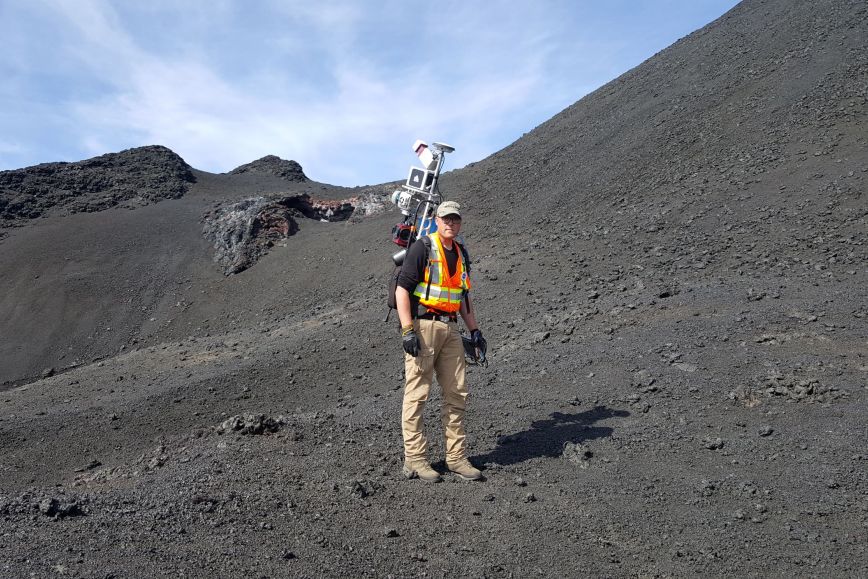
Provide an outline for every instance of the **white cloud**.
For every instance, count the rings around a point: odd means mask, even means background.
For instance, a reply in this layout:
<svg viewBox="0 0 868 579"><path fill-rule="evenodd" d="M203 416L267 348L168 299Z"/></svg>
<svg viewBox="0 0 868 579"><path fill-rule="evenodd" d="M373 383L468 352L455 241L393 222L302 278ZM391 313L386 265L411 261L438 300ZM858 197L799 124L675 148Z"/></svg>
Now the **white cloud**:
<svg viewBox="0 0 868 579"><path fill-rule="evenodd" d="M237 82L221 76L204 62L179 59L172 61L145 53L121 25L109 5L94 0L82 5L82 11L66 9L64 13L82 34L79 57L115 89L101 99L73 103L71 110L82 126L82 141L90 154L100 154L113 134L117 139L168 145L195 167L213 171L225 171L259 156L274 153L299 160L311 177L333 182L338 174L347 185L371 179L361 169L349 170L344 152L350 146L360 161L375 148L404 148L400 139L408 140L407 147L418 136L436 140L442 132L454 134L470 123L481 140L499 125L496 120L527 101L539 79L531 53L528 62L515 62L508 77L498 70L482 70L457 84L443 83L429 62L422 61L399 80L374 62L360 60L353 50L353 25L361 17L355 9L300 10L293 15L314 27L314 37L329 31L325 44L333 60L323 72L333 78L335 90L312 97L310 91L280 84L287 76L271 78L258 71ZM380 180L398 179L404 175L381 174Z"/></svg>
<svg viewBox="0 0 868 579"><path fill-rule="evenodd" d="M64 82L44 104L18 107L34 125L49 117L79 141L66 147L92 155L144 144L166 144L199 169L223 172L269 153L298 160L313 179L347 185L402 179L412 156L408 147L417 138L450 142L458 148L449 166L456 167L490 154L583 95L574 92L596 85L581 74L575 61L605 59L603 55L574 54L580 43L567 13L573 5L559 2L444 2L434 5L389 1L373 4L274 0L249 4L231 0L119 4L105 0L44 0L41 12L47 35L54 35L52 72ZM0 93L4 103L37 102L18 84Z"/></svg>
<svg viewBox="0 0 868 579"><path fill-rule="evenodd" d="M62 0L44 0L55 12L73 26L80 36L80 50L74 47L70 49L80 59L97 68L102 67L109 63L139 58L138 50L130 39L123 31L123 26L108 3L102 0L79 0L73 3Z"/></svg>

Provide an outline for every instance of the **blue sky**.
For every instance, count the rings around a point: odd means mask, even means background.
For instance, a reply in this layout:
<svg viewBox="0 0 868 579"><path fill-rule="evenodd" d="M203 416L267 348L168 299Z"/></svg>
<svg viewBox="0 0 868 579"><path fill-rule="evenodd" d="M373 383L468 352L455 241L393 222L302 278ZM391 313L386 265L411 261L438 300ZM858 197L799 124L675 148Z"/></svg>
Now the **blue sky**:
<svg viewBox="0 0 868 579"><path fill-rule="evenodd" d="M253 0L0 0L0 171L51 161L75 161L136 146L159 144L171 148L195 168L221 173L268 154L298 161L312 180L347 186L373 184L402 179L415 159L410 147L416 139L446 142L457 148L447 159L447 171L493 154L587 94L735 6L736 0L515 0L415 2L402 1Z"/></svg>

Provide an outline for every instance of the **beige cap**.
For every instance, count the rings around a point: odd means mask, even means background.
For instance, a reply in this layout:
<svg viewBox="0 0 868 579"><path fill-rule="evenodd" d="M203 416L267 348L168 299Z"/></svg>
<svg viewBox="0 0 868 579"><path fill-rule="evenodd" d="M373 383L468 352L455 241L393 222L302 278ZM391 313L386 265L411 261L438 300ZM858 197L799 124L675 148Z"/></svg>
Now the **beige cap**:
<svg viewBox="0 0 868 579"><path fill-rule="evenodd" d="M457 202L453 201L445 201L439 205L436 212L436 216L441 218L449 215L456 215L461 217L460 210L460 206Z"/></svg>

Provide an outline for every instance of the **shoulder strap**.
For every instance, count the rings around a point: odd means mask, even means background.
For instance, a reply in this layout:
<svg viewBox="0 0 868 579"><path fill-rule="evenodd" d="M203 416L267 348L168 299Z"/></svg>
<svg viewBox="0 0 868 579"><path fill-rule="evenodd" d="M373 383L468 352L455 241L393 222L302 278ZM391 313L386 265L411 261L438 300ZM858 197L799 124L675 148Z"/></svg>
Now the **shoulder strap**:
<svg viewBox="0 0 868 579"><path fill-rule="evenodd" d="M462 254L465 266L465 270L469 276L471 262L467 251L463 244L455 242L458 246Z"/></svg>
<svg viewBox="0 0 868 579"><path fill-rule="evenodd" d="M426 261L430 259L430 253L432 245L432 240L427 234L421 238L421 240L426 250ZM426 288L425 300L427 301L430 297L431 277L429 272L428 278L428 282ZM430 269L430 261L426 267Z"/></svg>

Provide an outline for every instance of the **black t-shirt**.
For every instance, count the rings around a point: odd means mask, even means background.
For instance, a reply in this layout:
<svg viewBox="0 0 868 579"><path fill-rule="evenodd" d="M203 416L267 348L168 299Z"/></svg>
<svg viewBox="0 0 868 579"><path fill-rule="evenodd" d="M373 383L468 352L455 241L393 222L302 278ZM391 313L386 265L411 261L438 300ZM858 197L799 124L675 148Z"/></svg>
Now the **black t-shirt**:
<svg viewBox="0 0 868 579"><path fill-rule="evenodd" d="M417 285L424 280L424 272L428 263L429 251L419 237L409 248L402 265L396 284L409 292L411 300L411 312L415 312L418 308L419 298L413 295ZM453 275L457 268L458 256L458 247L454 243L451 250L444 247L444 256L447 264L448 274Z"/></svg>

